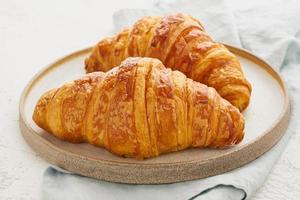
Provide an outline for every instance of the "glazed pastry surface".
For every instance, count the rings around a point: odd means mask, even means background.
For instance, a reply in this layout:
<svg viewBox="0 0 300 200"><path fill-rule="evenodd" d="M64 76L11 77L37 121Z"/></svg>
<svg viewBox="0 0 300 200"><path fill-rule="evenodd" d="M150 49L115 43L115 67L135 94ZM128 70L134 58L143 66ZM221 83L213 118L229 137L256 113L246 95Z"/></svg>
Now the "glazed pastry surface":
<svg viewBox="0 0 300 200"><path fill-rule="evenodd" d="M224 99L213 88L187 78L183 73L166 68L158 59L146 58L127 58L121 65L106 72L96 72L88 74L80 79L67 83L59 88L51 90L42 95L36 105L33 115L33 119L37 125L57 137L63 140L76 143L85 142L104 148L120 156L139 158L139 159L153 157L165 153L194 147L201 148L207 147L222 148L239 143L244 137L244 119L239 110Z"/></svg>
<svg viewBox="0 0 300 200"><path fill-rule="evenodd" d="M101 40L93 49L91 54L85 61L85 67L87 72L102 71L107 71L121 63L126 57L148 57L157 58L162 61L165 66L182 72L188 77L196 81L200 82L216 89L219 94L235 106L241 111L245 109L249 104L251 91L251 84L245 79L239 60L223 45L213 41L211 37L207 34L199 21L190 16L182 14L176 14L163 17L155 16L142 18L135 23L132 28L124 30L115 36Z"/></svg>

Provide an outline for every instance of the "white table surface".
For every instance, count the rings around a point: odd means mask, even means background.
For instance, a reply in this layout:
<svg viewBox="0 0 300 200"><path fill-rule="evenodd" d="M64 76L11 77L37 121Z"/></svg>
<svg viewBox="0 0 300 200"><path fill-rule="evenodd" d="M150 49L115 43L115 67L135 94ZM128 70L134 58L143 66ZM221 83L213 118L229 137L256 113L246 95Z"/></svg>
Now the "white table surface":
<svg viewBox="0 0 300 200"><path fill-rule="evenodd" d="M75 50L84 48L93 45L102 37L108 34L113 29L112 18L112 13L121 8L149 8L155 0L131 0L123 1L111 0L102 2L94 0L78 1L61 1L57 0L47 1L29 0L25 1L9 0L0 0L0 112L0 199L41 199L41 184L43 173L49 164L40 158L26 143L22 137L18 124L18 102L22 90L31 77L43 67L54 60ZM265 183L254 196L253 200L274 199L300 199L300 159L296 159L300 154L300 135L294 135L285 151L273 169Z"/></svg>

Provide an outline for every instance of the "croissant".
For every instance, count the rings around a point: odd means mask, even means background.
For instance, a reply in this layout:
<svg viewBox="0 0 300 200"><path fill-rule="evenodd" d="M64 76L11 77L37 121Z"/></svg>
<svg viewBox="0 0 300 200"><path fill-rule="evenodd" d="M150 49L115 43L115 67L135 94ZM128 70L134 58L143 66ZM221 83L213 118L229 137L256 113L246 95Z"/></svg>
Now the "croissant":
<svg viewBox="0 0 300 200"><path fill-rule="evenodd" d="M85 61L85 67L87 72L100 71L107 71L113 67L119 65L125 58L139 56L157 58L161 60L165 66L182 72L188 77L194 80L215 88L222 97L226 99L242 111L248 106L250 98L251 86L244 76L239 61L226 47L221 44L214 42L205 31L199 21L187 15L179 14L162 17L144 17L137 21L131 29L125 29L114 37L104 39L97 44L93 49L91 54Z"/></svg>
<svg viewBox="0 0 300 200"><path fill-rule="evenodd" d="M158 59L146 58L128 58L119 66L107 72L96 72L88 74L82 78L66 84L59 88L48 91L39 99L33 114L33 119L37 125L63 140L71 142L86 142L106 149L120 156L139 158L155 157L163 153L175 151L192 147L209 147L220 148L239 143L244 135L244 119L238 109L219 96L215 89L187 78L183 73L166 68Z"/></svg>

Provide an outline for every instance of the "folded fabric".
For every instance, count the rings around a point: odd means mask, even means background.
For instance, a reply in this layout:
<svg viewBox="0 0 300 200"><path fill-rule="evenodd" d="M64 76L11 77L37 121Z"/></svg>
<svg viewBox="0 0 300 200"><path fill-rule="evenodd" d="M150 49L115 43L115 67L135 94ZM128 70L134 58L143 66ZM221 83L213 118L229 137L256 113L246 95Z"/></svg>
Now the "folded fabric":
<svg viewBox="0 0 300 200"><path fill-rule="evenodd" d="M251 197L262 184L268 175L276 161L287 144L290 136L296 132L296 120L300 112L300 86L299 82L300 76L300 67L296 67L300 62L300 19L297 14L300 13L300 5L295 1L289 1L288 3L283 0L277 0L272 7L258 0L255 1L248 5L240 5L236 7L223 0L216 0L204 1L190 0L184 1L178 0L171 3L158 3L150 10L132 10L128 9L119 11L114 14L114 20L116 33L122 28L130 25L140 17L146 15L162 15L167 13L182 12L190 14L202 21L207 31L216 40L222 42L227 43L247 49L264 58L281 72L287 82L291 92L292 106L292 115L290 123L286 133L279 143L268 152L254 161L242 167L223 174L199 180L171 184L153 185L135 185L111 183L84 177L72 174L58 168L49 167L44 174L43 187L43 194L45 199L149 199L234 199L245 199Z"/></svg>

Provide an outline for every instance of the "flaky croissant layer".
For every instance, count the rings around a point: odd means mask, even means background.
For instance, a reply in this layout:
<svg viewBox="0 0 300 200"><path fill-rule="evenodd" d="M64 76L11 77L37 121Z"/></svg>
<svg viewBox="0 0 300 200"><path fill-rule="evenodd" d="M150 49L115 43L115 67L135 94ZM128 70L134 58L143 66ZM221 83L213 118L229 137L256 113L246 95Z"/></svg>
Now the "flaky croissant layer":
<svg viewBox="0 0 300 200"><path fill-rule="evenodd" d="M48 91L39 99L33 114L33 119L37 125L63 140L74 142L88 142L94 145L102 147L120 156L143 158L155 157L163 153L194 147L213 147L220 148L239 143L243 139L244 120L238 109L219 96L215 89L189 79L182 73L178 71L172 71L164 66L159 60L148 58L128 58L119 66L105 73L101 72L91 73L80 79L66 84L59 88Z"/></svg>
<svg viewBox="0 0 300 200"><path fill-rule="evenodd" d="M118 65L126 58L132 56L159 58L165 66L182 72L188 77L194 80L215 88L222 97L226 99L242 111L248 106L250 98L251 86L244 76L239 62L236 57L226 47L221 44L214 42L205 31L199 21L187 15L181 14L177 14L164 17L144 17L137 21L131 29L125 29L114 37L101 40L93 49L90 57L86 59L85 64L87 72L100 71L107 71L113 67Z"/></svg>

